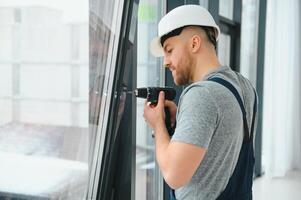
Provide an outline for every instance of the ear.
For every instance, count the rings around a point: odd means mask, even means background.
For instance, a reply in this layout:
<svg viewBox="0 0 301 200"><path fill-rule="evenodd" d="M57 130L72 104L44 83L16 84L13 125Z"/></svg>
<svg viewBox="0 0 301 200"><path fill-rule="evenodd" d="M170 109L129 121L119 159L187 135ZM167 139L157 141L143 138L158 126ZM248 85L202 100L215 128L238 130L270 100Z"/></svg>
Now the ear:
<svg viewBox="0 0 301 200"><path fill-rule="evenodd" d="M190 48L192 53L194 53L198 52L201 46L202 40L200 36L198 35L194 35L191 37L190 44Z"/></svg>

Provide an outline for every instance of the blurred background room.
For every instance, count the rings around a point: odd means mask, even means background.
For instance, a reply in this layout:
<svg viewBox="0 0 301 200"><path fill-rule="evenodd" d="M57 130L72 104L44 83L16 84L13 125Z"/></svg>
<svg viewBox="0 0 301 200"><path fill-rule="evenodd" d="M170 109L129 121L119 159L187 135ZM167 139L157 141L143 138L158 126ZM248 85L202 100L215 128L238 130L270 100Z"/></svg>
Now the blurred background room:
<svg viewBox="0 0 301 200"><path fill-rule="evenodd" d="M157 33L157 24L161 17L174 8L186 4L198 4L208 9L221 29L217 50L220 61L249 78L258 93L259 100L257 129L255 146L256 162L254 171L253 200L299 200L301 195L301 51L301 38L300 34L301 18L301 4L298 0L130 0L1 0L0 7L0 199L42 200L55 199L69 200L96 199L168 200L162 176L155 161L154 141L143 117L144 100L134 98L125 92L138 87L153 86L171 86L177 89L176 103L184 88L175 86L170 72L164 69L161 59L154 58L149 51L149 43Z"/></svg>

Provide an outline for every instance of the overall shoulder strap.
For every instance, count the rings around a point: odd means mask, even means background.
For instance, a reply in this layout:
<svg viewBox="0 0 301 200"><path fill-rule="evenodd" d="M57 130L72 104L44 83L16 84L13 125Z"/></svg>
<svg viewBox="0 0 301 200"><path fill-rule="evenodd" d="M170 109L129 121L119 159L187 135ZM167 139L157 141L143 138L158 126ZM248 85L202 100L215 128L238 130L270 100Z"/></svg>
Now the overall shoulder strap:
<svg viewBox="0 0 301 200"><path fill-rule="evenodd" d="M255 95L255 101L253 111L252 123L251 130L251 134L248 133L250 133L247 121L246 112L243 102L238 92L234 86L229 82L221 78L217 77L213 77L208 79L208 80L211 81L218 83L229 89L233 95L234 95L238 102L241 109L242 114L243 118L244 130L244 141L248 141L253 140L254 124L256 113L257 101L256 92Z"/></svg>

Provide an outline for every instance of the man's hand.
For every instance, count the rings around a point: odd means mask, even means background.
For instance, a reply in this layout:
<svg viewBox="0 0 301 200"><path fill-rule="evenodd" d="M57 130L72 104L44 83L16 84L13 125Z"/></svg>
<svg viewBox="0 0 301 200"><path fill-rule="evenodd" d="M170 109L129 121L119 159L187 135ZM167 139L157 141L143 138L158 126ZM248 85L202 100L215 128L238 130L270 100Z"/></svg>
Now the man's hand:
<svg viewBox="0 0 301 200"><path fill-rule="evenodd" d="M158 101L157 105L151 105L149 102L145 101L144 109L144 113L143 115L147 123L152 129L156 131L160 127L165 127L165 120L164 103L165 101L164 92L161 91L159 95Z"/></svg>

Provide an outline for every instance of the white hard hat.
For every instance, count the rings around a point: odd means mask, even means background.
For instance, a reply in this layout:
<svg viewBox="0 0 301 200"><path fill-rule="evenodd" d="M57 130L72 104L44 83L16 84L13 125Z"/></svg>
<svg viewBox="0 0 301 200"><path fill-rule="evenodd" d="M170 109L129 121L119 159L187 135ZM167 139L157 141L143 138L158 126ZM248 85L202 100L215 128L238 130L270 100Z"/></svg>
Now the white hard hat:
<svg viewBox="0 0 301 200"><path fill-rule="evenodd" d="M198 5L184 5L176 8L172 10L163 17L160 21L158 25L158 36L153 39L150 44L150 51L155 57L159 57L164 55L163 48L161 44L161 37L167 34L176 29L186 26L190 25L203 26L211 27L215 28L216 36L215 34L216 42L220 33L220 29L219 29L210 13L204 8Z"/></svg>

